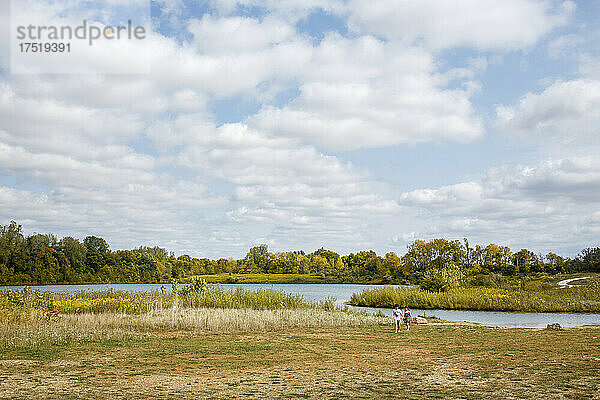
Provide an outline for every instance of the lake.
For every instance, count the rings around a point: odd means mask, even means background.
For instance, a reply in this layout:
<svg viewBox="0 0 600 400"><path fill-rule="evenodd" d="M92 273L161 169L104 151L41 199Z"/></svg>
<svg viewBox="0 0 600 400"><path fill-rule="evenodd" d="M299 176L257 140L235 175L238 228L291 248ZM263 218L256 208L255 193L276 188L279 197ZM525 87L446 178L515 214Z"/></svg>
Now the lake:
<svg viewBox="0 0 600 400"><path fill-rule="evenodd" d="M433 310L420 310L412 309L413 315L433 315L444 320L473 322L487 326L498 327L543 328L550 323L558 323L565 327L588 325L600 325L600 314L537 313L522 313L475 311ZM221 284L223 288L233 290L237 287L242 287L249 290L266 289L280 290L289 293L301 295L308 301L318 301L335 298L337 304L342 305L349 300L352 294L370 288L381 287L374 285L348 284ZM160 290L162 284L91 284L87 285L54 285L32 286L32 289L39 289L43 291L74 293L80 291L98 291L110 289L134 292L156 290ZM380 312L391 316L391 309L360 307L350 307L351 309L362 310L372 313ZM13 289L19 289L24 286L0 286L0 290ZM171 288L169 284L163 284L169 292Z"/></svg>

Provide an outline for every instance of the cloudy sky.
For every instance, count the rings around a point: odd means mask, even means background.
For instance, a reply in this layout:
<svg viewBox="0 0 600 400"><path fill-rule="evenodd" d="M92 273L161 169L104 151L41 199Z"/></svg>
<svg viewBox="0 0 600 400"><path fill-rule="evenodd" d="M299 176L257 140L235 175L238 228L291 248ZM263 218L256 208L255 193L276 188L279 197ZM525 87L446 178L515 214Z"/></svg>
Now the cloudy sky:
<svg viewBox="0 0 600 400"><path fill-rule="evenodd" d="M114 249L156 244L180 254L213 257L242 257L250 246L266 242L272 251L326 247L345 254L363 249L404 254L407 244L416 239L468 237L472 243L497 243L572 256L582 248L600 243L600 2L537 0L238 0L156 0L149 7L153 28L144 42L127 44L127 54L115 57L109 46L100 45L69 56L69 65L85 65L89 73L41 74L34 65L11 66L10 23L17 13L29 21L78 21L99 14L66 1L27 0L28 6L18 10L3 1L1 26L6 27L0 45L0 223L17 220L27 233L44 232L80 237L93 234L106 238ZM142 59L146 72L127 74L90 73L107 64L133 65Z"/></svg>

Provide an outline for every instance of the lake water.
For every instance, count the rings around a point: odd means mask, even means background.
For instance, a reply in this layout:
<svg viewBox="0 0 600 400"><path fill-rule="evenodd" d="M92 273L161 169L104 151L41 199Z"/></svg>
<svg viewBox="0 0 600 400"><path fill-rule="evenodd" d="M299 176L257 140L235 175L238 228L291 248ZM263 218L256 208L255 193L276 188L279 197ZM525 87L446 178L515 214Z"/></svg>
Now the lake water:
<svg viewBox="0 0 600 400"><path fill-rule="evenodd" d="M487 326L500 327L545 328L547 324L558 323L565 327L588 325L600 325L600 314L537 313L520 313L473 311L436 310L416 310L411 310L413 315L433 315L444 320L473 322ZM249 290L269 288L303 296L306 301L318 301L335 298L337 304L342 305L349 300L352 294L369 288L380 287L373 285L347 284L223 284L219 286L232 290L239 286ZM160 290L162 284L93 284L91 285L54 285L32 286L32 289L39 289L43 291L74 293L80 291L98 291L110 289L134 292ZM391 316L391 309L359 307L350 307L351 309L362 310L372 313L380 312ZM0 286L0 290L13 289L19 289L24 286ZM171 285L165 284L165 288L170 291Z"/></svg>

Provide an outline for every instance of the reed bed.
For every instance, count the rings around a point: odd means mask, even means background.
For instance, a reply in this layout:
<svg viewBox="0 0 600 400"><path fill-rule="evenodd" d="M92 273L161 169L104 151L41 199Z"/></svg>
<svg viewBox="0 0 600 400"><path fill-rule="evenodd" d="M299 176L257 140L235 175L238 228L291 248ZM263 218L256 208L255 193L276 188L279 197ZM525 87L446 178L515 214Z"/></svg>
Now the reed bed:
<svg viewBox="0 0 600 400"><path fill-rule="evenodd" d="M81 293L75 296L61 298L55 297L51 299L57 310L62 313L94 313L110 311L132 314L137 314L154 310L175 307L197 308L201 307L214 308L243 308L262 309L305 308L313 307L318 305L306 302L303 297L268 289L262 289L251 291L239 288L233 291L228 291L217 286L205 291L180 295L175 293L163 294L154 292L150 293L104 292L87 294Z"/></svg>
<svg viewBox="0 0 600 400"><path fill-rule="evenodd" d="M210 287L197 292L184 291L140 293L110 291L98 292L81 292L73 294L53 294L25 289L18 291L0 292L0 346L7 348L47 345L61 345L94 341L118 341L142 338L156 333L174 331L231 332L280 330L298 327L328 327L373 325L389 323L389 319L340 309L334 305L334 299L321 302L306 302L303 297L269 289L252 291L239 288L234 291L227 291L219 287Z"/></svg>
<svg viewBox="0 0 600 400"><path fill-rule="evenodd" d="M11 310L19 310L20 308L53 309L62 314L115 312L130 314L137 314L174 307L193 308L247 308L260 310L269 309L289 309L312 308L334 309L335 298L320 302L308 302L301 296L270 289L258 289L254 291L238 288L232 291L226 290L219 286L211 286L201 291L191 292L183 290L169 293L165 290L159 291L130 293L132 292L110 290L95 292L78 292L73 294L63 293L47 293L25 289L14 291L0 292L0 309Z"/></svg>
<svg viewBox="0 0 600 400"><path fill-rule="evenodd" d="M349 304L356 306L377 307L391 308L396 304L413 308L428 309L463 310L526 312L561 312L584 313L600 313L600 287L597 283L592 285L562 289L555 288L533 291L478 287L460 288L441 293L425 291L417 288L399 288L385 287L367 290L352 295Z"/></svg>

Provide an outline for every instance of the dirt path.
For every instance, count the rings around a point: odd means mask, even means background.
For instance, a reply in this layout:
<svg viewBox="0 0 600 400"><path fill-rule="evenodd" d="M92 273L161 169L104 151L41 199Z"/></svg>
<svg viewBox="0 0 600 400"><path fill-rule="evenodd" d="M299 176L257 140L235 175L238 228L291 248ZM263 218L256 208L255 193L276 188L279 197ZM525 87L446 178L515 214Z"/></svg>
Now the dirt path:
<svg viewBox="0 0 600 400"><path fill-rule="evenodd" d="M570 285L571 282L579 280L588 279L591 277L587 276L586 277L582 277L574 278L563 280L558 282L557 285L562 288L572 287L575 285Z"/></svg>

